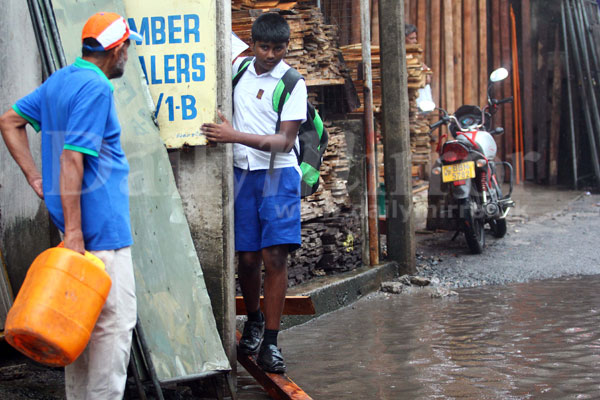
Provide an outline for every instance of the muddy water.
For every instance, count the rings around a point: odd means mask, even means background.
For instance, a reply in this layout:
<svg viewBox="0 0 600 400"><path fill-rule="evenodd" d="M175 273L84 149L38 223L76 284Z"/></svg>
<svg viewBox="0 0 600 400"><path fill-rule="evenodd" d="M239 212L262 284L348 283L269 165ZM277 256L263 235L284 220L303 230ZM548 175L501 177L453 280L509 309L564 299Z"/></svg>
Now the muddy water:
<svg viewBox="0 0 600 400"><path fill-rule="evenodd" d="M501 286L494 286L459 290L459 296L434 300L425 293L414 295L378 295L359 301L352 306L282 333L280 341L288 364L289 375L314 399L440 399L452 398L483 399L574 398L584 399L600 398L600 276Z"/></svg>

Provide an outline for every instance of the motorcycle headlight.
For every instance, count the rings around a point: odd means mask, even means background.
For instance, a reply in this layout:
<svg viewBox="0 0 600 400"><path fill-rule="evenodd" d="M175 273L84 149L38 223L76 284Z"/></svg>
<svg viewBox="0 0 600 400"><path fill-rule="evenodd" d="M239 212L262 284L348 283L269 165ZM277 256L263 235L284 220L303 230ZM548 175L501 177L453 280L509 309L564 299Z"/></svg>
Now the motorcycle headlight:
<svg viewBox="0 0 600 400"><path fill-rule="evenodd" d="M432 170L432 174L435 175L440 175L441 173L441 168L439 167L434 167Z"/></svg>
<svg viewBox="0 0 600 400"><path fill-rule="evenodd" d="M476 162L476 166L479 168L481 168L487 165L487 161L484 159L478 159Z"/></svg>

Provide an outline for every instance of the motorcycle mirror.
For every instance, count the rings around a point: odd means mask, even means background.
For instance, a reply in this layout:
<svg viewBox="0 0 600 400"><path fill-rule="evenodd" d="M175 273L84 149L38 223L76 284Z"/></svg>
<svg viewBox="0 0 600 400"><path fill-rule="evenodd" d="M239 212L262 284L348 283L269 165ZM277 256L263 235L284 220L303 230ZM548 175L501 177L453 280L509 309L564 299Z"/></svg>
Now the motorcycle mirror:
<svg viewBox="0 0 600 400"><path fill-rule="evenodd" d="M493 71L490 76L490 81L493 82L498 82L503 80L507 78L509 74L508 70L504 68L500 68Z"/></svg>
<svg viewBox="0 0 600 400"><path fill-rule="evenodd" d="M419 109L423 112L430 112L436 109L436 105L433 101L425 100L424 100L418 103L420 104L418 105Z"/></svg>

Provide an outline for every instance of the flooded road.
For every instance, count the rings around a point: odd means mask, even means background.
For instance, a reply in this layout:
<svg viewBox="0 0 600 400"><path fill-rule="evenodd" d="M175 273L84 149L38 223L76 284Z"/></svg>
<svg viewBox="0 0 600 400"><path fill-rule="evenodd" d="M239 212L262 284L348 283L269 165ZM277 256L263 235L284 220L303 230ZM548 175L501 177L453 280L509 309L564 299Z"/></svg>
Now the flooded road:
<svg viewBox="0 0 600 400"><path fill-rule="evenodd" d="M600 275L511 285L458 289L459 296L435 299L425 293L407 296L379 294L372 295L344 309L283 332L280 343L284 350L290 376L314 399L445 399L450 398L489 399L566 398L591 399L600 397Z"/></svg>

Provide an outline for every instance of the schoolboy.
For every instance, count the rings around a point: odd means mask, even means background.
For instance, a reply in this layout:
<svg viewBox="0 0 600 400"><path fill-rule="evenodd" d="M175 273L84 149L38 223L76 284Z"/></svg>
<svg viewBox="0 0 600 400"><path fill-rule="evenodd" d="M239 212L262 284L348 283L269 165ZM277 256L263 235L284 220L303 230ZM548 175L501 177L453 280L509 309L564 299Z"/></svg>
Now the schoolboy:
<svg viewBox="0 0 600 400"><path fill-rule="evenodd" d="M276 13L268 13L260 16L253 24L251 45L255 58L235 87L233 100L234 106L233 125L219 112L222 124L205 123L201 128L210 142L233 143L235 188L235 245L239 258L238 275L248 315L238 350L246 354L258 354L257 362L266 372L285 373L286 366L280 350L277 346L277 339L287 286L287 256L301 245L300 204L300 182L301 174L293 148L297 145L298 129L306 117L307 88L303 79L298 82L282 109L280 127L276 132L278 115L273 109L272 101L274 89L281 78L290 67L283 60L289 43L290 33L289 26L283 17ZM264 290L264 316L259 307L261 280L261 262L265 267ZM237 72L243 60L239 59L233 64L233 75ZM272 153L274 158L270 167Z"/></svg>

